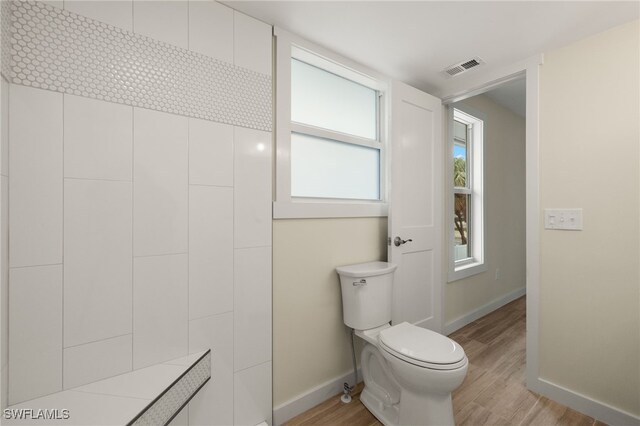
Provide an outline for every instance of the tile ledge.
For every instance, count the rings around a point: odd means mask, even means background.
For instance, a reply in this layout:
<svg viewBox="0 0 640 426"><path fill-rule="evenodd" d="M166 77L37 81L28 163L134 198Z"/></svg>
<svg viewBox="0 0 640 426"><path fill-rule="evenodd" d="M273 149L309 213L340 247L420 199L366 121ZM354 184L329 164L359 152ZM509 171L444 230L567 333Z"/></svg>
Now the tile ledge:
<svg viewBox="0 0 640 426"><path fill-rule="evenodd" d="M10 406L3 413L2 425L121 425L168 424L207 382L211 376L211 351L207 350L187 356L85 385L52 394ZM164 377L161 386L156 386L155 394L145 394L146 398L137 395L133 396L131 389L143 389L147 383L140 383L141 379L157 371L162 370ZM144 374L139 373L144 370Z"/></svg>

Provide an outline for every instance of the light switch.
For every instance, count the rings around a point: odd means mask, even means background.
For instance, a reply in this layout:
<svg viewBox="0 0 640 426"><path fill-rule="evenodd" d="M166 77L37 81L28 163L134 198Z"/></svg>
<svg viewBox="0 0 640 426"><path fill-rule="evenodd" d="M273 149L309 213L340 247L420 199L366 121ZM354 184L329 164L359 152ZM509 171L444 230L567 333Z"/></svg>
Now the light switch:
<svg viewBox="0 0 640 426"><path fill-rule="evenodd" d="M560 230L582 230L583 228L582 209L545 209L545 229Z"/></svg>

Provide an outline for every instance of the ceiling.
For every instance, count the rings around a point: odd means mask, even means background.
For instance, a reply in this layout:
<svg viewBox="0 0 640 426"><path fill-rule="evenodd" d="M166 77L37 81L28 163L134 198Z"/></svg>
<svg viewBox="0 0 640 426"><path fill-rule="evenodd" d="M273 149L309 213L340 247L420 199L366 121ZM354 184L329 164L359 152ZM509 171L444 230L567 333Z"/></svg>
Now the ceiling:
<svg viewBox="0 0 640 426"><path fill-rule="evenodd" d="M640 14L640 2L594 1L407 1L225 1L227 5L265 22L282 28L358 62L386 75L438 96L446 79L440 72L446 67L476 56L482 58L487 63L465 73L474 73L481 69L499 68L560 47L585 37L638 18Z"/></svg>

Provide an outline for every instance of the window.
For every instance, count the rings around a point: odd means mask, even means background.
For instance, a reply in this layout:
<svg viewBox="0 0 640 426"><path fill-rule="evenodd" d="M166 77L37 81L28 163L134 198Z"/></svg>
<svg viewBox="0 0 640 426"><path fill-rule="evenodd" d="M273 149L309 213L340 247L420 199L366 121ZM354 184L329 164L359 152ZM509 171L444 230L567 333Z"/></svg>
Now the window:
<svg viewBox="0 0 640 426"><path fill-rule="evenodd" d="M385 216L387 212L386 195L386 169L384 111L384 83L371 72L347 60L276 28L276 199L274 205L274 218L305 217Z"/></svg>
<svg viewBox="0 0 640 426"><path fill-rule="evenodd" d="M469 111L465 108L457 107L452 109L450 120L451 148L451 191L450 215L451 219L449 223L451 238L449 281L460 279L486 270L486 265L484 257L484 218L483 163L484 119L479 118L481 114Z"/></svg>

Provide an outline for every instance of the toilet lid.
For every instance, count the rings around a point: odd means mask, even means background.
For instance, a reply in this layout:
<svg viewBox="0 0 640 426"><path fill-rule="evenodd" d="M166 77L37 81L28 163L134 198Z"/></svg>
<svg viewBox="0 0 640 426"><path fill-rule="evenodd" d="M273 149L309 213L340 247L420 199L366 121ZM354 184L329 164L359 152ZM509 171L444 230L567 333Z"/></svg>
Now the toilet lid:
<svg viewBox="0 0 640 426"><path fill-rule="evenodd" d="M436 368L450 368L458 364L465 359L465 353L462 347L454 341L447 337L433 331L404 322L388 328L380 332L380 341L384 349L397 356L408 361L427 367Z"/></svg>

